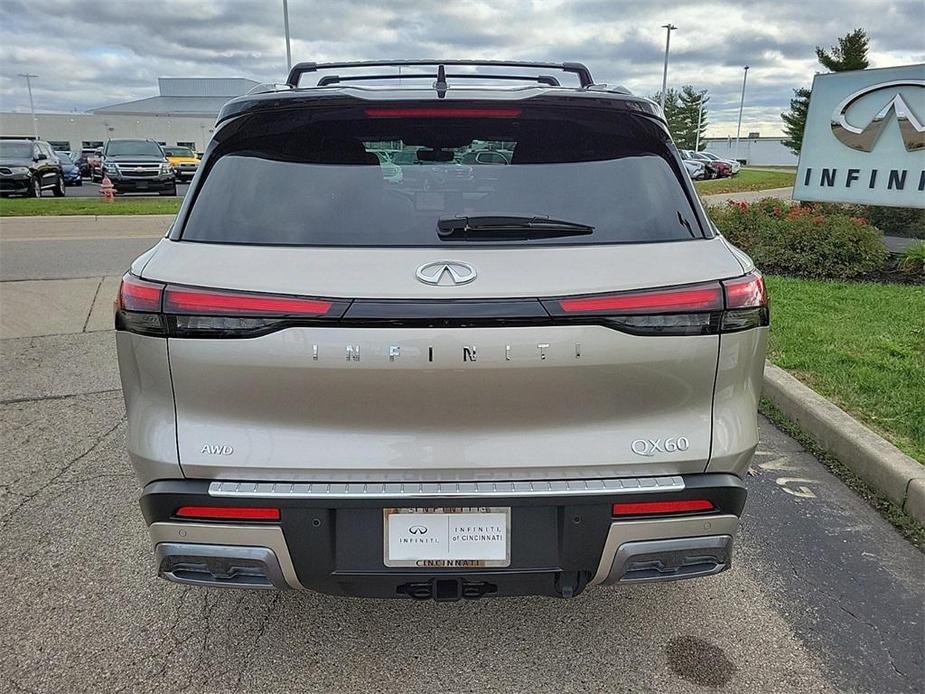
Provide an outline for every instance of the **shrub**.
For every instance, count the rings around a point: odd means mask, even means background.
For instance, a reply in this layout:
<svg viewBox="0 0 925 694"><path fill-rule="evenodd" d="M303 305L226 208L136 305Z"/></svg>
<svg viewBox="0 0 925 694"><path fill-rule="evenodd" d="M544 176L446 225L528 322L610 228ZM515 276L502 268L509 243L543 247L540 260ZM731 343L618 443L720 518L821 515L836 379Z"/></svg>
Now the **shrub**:
<svg viewBox="0 0 925 694"><path fill-rule="evenodd" d="M903 208L834 203L806 203L817 210L821 210L827 214L843 214L864 218L886 235L914 238L925 239L925 209Z"/></svg>
<svg viewBox="0 0 925 694"><path fill-rule="evenodd" d="M925 239L925 209L899 208L875 206L858 206L860 215L869 219L871 223L885 234L895 236L901 236L920 239Z"/></svg>
<svg viewBox="0 0 925 694"><path fill-rule="evenodd" d="M914 245L907 249L901 258L898 264L898 269L902 272L912 275L918 275L925 278L925 241Z"/></svg>
<svg viewBox="0 0 925 694"><path fill-rule="evenodd" d="M866 219L841 213L835 213L810 205L796 205L777 199L768 198L752 204L731 201L725 208L713 208L711 215L718 228L733 243L749 253L759 268L766 272L796 276L839 279L858 278L881 270L888 253L879 233Z"/></svg>

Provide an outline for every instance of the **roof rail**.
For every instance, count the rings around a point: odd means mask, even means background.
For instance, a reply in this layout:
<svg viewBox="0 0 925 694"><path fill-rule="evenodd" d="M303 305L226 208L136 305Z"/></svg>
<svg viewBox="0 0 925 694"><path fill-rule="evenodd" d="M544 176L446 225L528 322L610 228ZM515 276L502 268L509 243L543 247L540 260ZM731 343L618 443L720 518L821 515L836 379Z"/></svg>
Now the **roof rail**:
<svg viewBox="0 0 925 694"><path fill-rule="evenodd" d="M498 61L484 60L395 60L393 61L360 61L325 63L301 62L292 67L287 79L287 84L292 87L298 87L302 75L321 70L347 68L433 66L438 66L438 74L444 71L446 66L533 68L551 69L577 75L582 88L593 85L593 79L589 70L584 64L573 62L556 63L548 62ZM553 77L545 76L457 74L447 76L454 77L511 80L529 80L557 87L558 81ZM336 75L325 77L318 81L318 86L351 80L437 77L437 74L406 75L374 75L341 77Z"/></svg>
<svg viewBox="0 0 925 694"><path fill-rule="evenodd" d="M331 75L325 75L319 79L317 86L327 86L334 84L352 81L381 80L439 78L439 73L404 73L400 75L353 75L349 76ZM452 79L485 79L519 81L531 81L550 86L561 86L558 79L550 75L482 75L474 73L445 73L443 78Z"/></svg>

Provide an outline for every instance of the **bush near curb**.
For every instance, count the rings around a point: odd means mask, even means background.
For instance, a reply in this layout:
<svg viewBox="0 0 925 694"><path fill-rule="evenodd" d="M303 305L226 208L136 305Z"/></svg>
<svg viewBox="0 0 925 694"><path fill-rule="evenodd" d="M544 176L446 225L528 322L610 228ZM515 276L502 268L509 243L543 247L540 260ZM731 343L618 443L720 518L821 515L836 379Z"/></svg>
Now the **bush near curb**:
<svg viewBox="0 0 925 694"><path fill-rule="evenodd" d="M840 213L829 213L810 205L794 205L778 199L769 198L753 203L731 201L725 206L711 209L711 218L726 238L749 254L763 272L812 278L846 279L859 278L881 271L888 254L879 231L865 219Z"/></svg>

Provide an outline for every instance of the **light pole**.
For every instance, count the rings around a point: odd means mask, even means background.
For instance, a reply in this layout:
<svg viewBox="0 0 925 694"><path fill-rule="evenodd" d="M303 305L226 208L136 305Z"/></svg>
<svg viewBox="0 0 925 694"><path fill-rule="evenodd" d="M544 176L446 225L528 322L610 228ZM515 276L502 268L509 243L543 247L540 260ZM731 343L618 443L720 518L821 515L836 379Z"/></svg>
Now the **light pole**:
<svg viewBox="0 0 925 694"><path fill-rule="evenodd" d="M282 0L286 49L287 72L291 70L292 64L291 56L290 35L288 5L287 0Z"/></svg>
<svg viewBox="0 0 925 694"><path fill-rule="evenodd" d="M743 113L745 92L747 76L747 73L749 69L749 65L745 65L743 73L743 79L738 120L736 140L736 158L739 159L739 147L741 126Z"/></svg>
<svg viewBox="0 0 925 694"><path fill-rule="evenodd" d="M668 63L670 43L670 36L672 31L678 28L671 23L661 26L666 29L666 44L663 71L663 78L660 103L662 110L664 111L666 95Z"/></svg>
<svg viewBox="0 0 925 694"><path fill-rule="evenodd" d="M701 93L701 98L699 103L698 120L695 139L695 146L694 150L695 152L699 151L699 143L701 131L703 109L705 97L705 93Z"/></svg>
<svg viewBox="0 0 925 694"><path fill-rule="evenodd" d="M31 79L39 77L37 75L26 73L20 73L18 76L25 78L27 86L34 134L34 138L38 140L37 122L35 112L31 86Z"/></svg>

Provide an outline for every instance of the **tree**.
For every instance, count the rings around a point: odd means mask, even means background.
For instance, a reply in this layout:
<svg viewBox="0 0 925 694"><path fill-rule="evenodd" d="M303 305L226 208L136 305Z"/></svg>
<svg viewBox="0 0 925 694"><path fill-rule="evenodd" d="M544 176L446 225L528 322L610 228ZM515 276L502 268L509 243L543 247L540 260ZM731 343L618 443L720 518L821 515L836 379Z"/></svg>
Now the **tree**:
<svg viewBox="0 0 925 694"><path fill-rule="evenodd" d="M693 149L697 139L697 127L701 96L706 104L710 98L706 96L706 90L698 91L691 85L684 85L680 91L669 88L666 92L664 111L665 117L671 134L678 147L684 149ZM703 118L700 129L702 138L707 122L706 109L704 109ZM660 102L660 92L651 97L653 101Z"/></svg>
<svg viewBox="0 0 925 694"><path fill-rule="evenodd" d="M869 37L863 29L859 28L838 39L838 45L831 47L828 51L817 46L815 50L817 58L821 65L831 72L836 72L865 69L869 67L868 53L869 47Z"/></svg>
<svg viewBox="0 0 925 694"><path fill-rule="evenodd" d="M692 85L684 85L679 96L679 112L677 118L677 123L672 129L672 133L681 148L688 149L695 149L699 140L703 139L707 124L707 112L706 105L709 100L706 90L695 90ZM703 110L701 115L701 105L703 105Z"/></svg>
<svg viewBox="0 0 925 694"><path fill-rule="evenodd" d="M811 91L805 88L793 89L794 97L790 102L790 111L780 114L784 124L784 131L786 138L783 142L795 155L800 153L810 98Z"/></svg>
<svg viewBox="0 0 925 694"><path fill-rule="evenodd" d="M838 39L838 44L827 50L817 46L815 50L818 61L825 68L832 72L865 69L869 66L868 54L869 46L869 37L863 29L859 28ZM784 129L786 137L784 143L796 154L800 154L811 92L807 88L794 89L794 97L790 103L790 110L780 115L785 124Z"/></svg>

